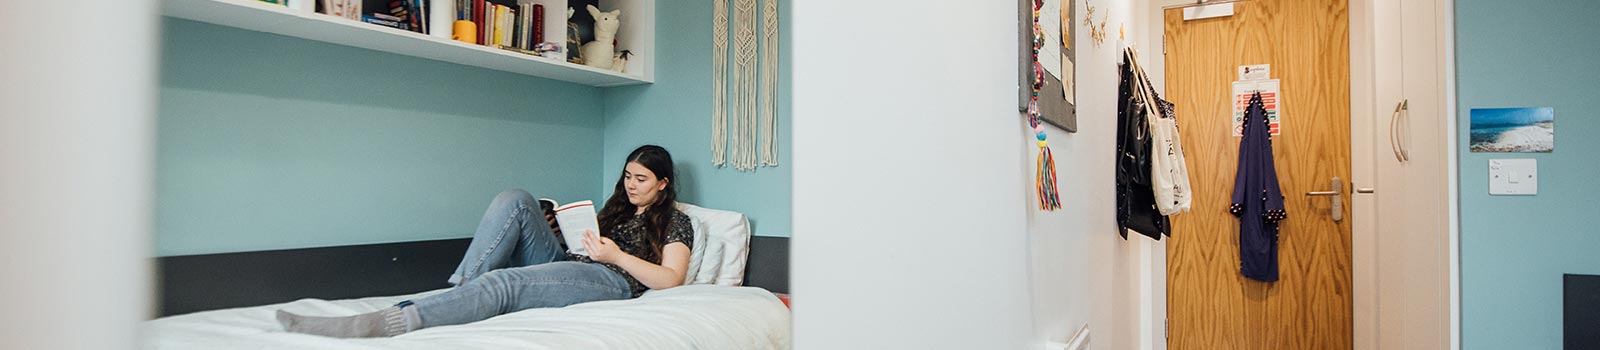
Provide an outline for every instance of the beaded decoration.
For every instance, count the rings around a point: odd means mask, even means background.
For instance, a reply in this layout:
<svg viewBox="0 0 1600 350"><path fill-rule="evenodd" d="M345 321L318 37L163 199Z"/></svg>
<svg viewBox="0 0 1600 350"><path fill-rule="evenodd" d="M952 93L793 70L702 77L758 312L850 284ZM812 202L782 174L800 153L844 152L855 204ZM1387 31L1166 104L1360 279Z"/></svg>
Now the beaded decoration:
<svg viewBox="0 0 1600 350"><path fill-rule="evenodd" d="M1043 0L1033 0L1032 18L1033 22L1032 62L1033 68L1033 78L1031 95L1027 108L1027 118L1029 125L1035 134L1040 151L1037 160L1036 189L1038 196L1039 209L1045 211L1052 211L1060 209L1059 192L1056 185L1056 177L1054 160L1048 145L1046 133L1040 119L1041 115L1038 105L1039 94L1045 83L1043 66L1039 62L1038 56L1044 42L1045 35L1039 21Z"/></svg>

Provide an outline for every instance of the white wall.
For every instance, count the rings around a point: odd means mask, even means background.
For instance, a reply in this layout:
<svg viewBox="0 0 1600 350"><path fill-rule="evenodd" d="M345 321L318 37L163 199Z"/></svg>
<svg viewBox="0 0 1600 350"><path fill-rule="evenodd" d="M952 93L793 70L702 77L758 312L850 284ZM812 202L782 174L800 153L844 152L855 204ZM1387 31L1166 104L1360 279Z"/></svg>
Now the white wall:
<svg viewBox="0 0 1600 350"><path fill-rule="evenodd" d="M800 349L867 348L998 349L1040 349L1046 341L1063 341L1086 323L1091 326L1093 349L1163 348L1158 327L1164 308L1164 249L1139 235L1126 242L1115 233L1112 188L1118 48L1115 31L1124 23L1130 39L1141 37L1143 0L1094 1L1113 34L1101 47L1093 47L1085 31L1079 31L1079 133L1048 130L1062 187L1063 211L1039 213L1030 192L1036 148L1015 105L1016 9L1013 2L880 4L841 0L808 0L794 4L794 213L793 266L795 345Z"/></svg>
<svg viewBox="0 0 1600 350"><path fill-rule="evenodd" d="M1020 166L1025 161L1018 145L1025 141L1015 103L1015 7L1008 2L988 6L967 2L864 2L852 0L808 0L794 2L793 140L794 232L792 243L795 347L801 349L1035 349L1028 292L1025 182Z"/></svg>
<svg viewBox="0 0 1600 350"><path fill-rule="evenodd" d="M1091 1L1096 8L1095 22L1106 21L1109 35L1101 45L1095 46L1080 21L1088 14L1083 2L1078 2L1077 59L1078 133L1067 133L1052 126L1046 130L1056 160L1063 210L1055 212L1028 211L1028 240L1031 254L1032 304L1035 332L1040 341L1064 342L1086 324L1090 330L1091 349L1161 349L1166 347L1161 329L1165 311L1165 241L1158 242L1134 233L1126 241L1118 235L1114 215L1114 195L1116 105L1121 51L1116 32L1121 24L1127 36L1122 42L1140 48L1146 67L1153 70L1162 65L1158 31L1153 40L1146 38L1149 23L1161 23L1148 20L1148 1L1132 0ZM1036 145L1020 141L1013 143L1016 152L1027 154L1023 167L1027 176L1033 174ZM1026 138L1027 130L1016 130L1014 138Z"/></svg>
<svg viewBox="0 0 1600 350"><path fill-rule="evenodd" d="M136 323L150 315L149 271L155 86L155 2L129 0L72 6L73 25L62 26L53 16L40 16L61 9L54 1L13 1L0 16L0 125L0 282L0 349L106 349L133 348Z"/></svg>

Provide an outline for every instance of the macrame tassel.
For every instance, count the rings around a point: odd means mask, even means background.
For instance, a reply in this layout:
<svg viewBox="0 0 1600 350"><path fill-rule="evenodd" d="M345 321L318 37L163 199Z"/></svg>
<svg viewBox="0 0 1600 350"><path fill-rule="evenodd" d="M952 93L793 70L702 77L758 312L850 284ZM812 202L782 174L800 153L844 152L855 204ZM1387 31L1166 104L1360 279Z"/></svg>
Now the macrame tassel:
<svg viewBox="0 0 1600 350"><path fill-rule="evenodd" d="M1036 186L1040 200L1040 210L1053 211L1061 208L1059 193L1056 182L1056 176L1055 163L1049 147L1040 147L1038 158Z"/></svg>
<svg viewBox="0 0 1600 350"><path fill-rule="evenodd" d="M750 171L756 169L758 153L757 134L758 107L757 103L758 85L756 24L760 23L755 0L735 0L732 20L734 27L733 45L734 49L734 69L732 77L734 82L734 106L730 121L730 129L732 136L729 162L739 171Z"/></svg>
<svg viewBox="0 0 1600 350"><path fill-rule="evenodd" d="M713 117L712 146L713 166L722 168L726 163L726 156L728 144L727 134L728 94L727 87L728 41L728 0L714 0L713 35L713 97L714 102Z"/></svg>
<svg viewBox="0 0 1600 350"><path fill-rule="evenodd" d="M762 38L760 44L761 57L760 62L761 75L759 136L760 140L759 166L774 167L778 165L777 135L777 91L779 49L778 44L779 31L778 22L778 0L762 0Z"/></svg>

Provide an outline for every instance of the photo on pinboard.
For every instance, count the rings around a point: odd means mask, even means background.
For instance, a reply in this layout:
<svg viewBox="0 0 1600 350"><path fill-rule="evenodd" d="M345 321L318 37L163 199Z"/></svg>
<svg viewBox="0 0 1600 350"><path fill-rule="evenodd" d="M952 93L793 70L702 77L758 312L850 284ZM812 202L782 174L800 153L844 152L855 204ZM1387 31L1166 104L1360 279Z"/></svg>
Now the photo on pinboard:
<svg viewBox="0 0 1600 350"><path fill-rule="evenodd" d="M1074 36L1072 30L1076 17L1072 0L1019 0L1018 35L1019 62L1018 66L1019 110L1026 112L1034 94L1033 87L1035 74L1040 72L1044 81L1038 92L1038 106L1041 120L1071 132L1077 132L1075 88L1075 51L1078 46L1072 43ZM1042 28L1043 43L1037 53L1033 52L1035 13L1036 6L1038 10L1038 23Z"/></svg>
<svg viewBox="0 0 1600 350"><path fill-rule="evenodd" d="M1553 138L1554 132L1553 107L1533 107L1529 108L1471 108L1470 148L1472 152L1541 153L1553 153L1554 143Z"/></svg>

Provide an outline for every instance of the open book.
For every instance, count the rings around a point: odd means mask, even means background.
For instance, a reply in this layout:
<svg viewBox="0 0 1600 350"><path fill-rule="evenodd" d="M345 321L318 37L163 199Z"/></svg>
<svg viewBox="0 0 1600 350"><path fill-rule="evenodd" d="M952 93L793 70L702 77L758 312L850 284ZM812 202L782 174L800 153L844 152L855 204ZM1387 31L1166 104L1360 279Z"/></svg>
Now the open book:
<svg viewBox="0 0 1600 350"><path fill-rule="evenodd" d="M552 213L560 229L559 231L570 253L581 255L587 255L582 242L585 231L591 231L600 234L597 214L592 201L587 200L574 202L559 206L555 200L546 198L540 198L541 206L547 213Z"/></svg>

